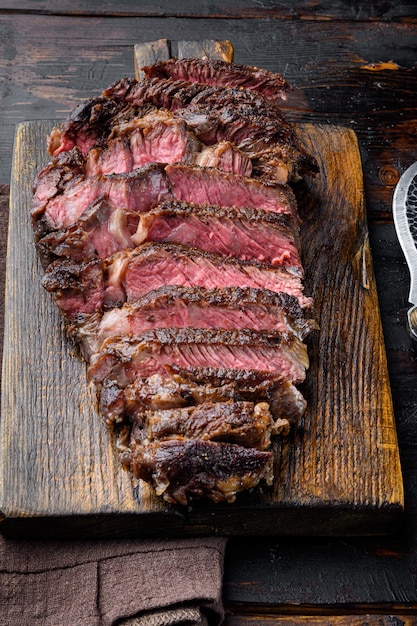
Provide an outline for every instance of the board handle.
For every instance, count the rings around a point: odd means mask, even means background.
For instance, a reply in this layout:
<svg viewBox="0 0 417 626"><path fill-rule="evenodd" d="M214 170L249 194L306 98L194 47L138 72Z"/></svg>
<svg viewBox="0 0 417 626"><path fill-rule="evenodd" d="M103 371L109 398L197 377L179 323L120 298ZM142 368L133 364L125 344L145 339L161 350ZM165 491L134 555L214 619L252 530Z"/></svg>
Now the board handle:
<svg viewBox="0 0 417 626"><path fill-rule="evenodd" d="M198 41L180 41L176 42L166 39L161 39L134 45L134 57L135 75L138 80L144 76L141 68L158 62L165 61L173 57L182 58L199 58L232 62L234 55L234 49L232 43L228 40L218 40L210 39Z"/></svg>

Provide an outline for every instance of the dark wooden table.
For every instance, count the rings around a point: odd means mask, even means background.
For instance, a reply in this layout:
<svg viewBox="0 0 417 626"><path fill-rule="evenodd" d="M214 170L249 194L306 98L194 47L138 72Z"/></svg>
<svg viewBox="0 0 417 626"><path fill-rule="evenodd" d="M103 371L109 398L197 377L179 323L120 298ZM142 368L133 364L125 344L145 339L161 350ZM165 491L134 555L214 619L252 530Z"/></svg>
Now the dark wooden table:
<svg viewBox="0 0 417 626"><path fill-rule="evenodd" d="M402 172L417 158L417 5L414 0L362 2L358 0L279 2L275 0L214 1L210 2L120 0L116 3L67 0L58 3L45 0L0 1L0 178L1 278L4 274L5 246L10 171L15 123L25 120L61 118L81 100L94 95L123 75L134 75L133 44L165 37L175 41L211 38L232 40L236 61L279 71L296 87L286 106L291 120L337 124L355 129L359 140L363 164L368 220L396 418L405 486L406 512L402 531L391 537L341 538L229 539L224 582L224 600L230 625L312 623L354 625L365 624L396 625L417 623L417 396L417 356L405 331L408 290L408 272L394 232L391 209L393 189Z"/></svg>

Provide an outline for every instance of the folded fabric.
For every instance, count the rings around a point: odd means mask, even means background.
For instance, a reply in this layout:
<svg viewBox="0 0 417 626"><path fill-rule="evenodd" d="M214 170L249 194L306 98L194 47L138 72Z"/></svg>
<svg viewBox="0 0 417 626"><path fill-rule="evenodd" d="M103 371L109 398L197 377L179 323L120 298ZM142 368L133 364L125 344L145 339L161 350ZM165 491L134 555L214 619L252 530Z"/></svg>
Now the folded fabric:
<svg viewBox="0 0 417 626"><path fill-rule="evenodd" d="M32 542L6 539L0 536L0 626L61 626L127 626L218 625L223 621L222 586L224 554L226 540L222 538L208 538L165 540L71 541Z"/></svg>

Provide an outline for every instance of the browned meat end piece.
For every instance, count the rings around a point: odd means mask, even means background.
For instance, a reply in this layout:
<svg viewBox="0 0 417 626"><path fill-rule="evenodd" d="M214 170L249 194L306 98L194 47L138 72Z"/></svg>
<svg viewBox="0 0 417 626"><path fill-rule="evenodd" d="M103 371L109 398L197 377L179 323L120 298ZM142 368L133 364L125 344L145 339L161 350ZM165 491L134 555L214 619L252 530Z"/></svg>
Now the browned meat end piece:
<svg viewBox="0 0 417 626"><path fill-rule="evenodd" d="M151 78L169 78L211 85L223 85L229 87L241 87L261 93L268 98L275 99L281 98L285 100L290 87L281 74L272 72L252 66L234 64L219 60L200 59L193 58L189 59L171 59L143 68L147 76Z"/></svg>
<svg viewBox="0 0 417 626"><path fill-rule="evenodd" d="M242 402L207 402L191 407L167 409L147 412L134 422L132 437L139 443L165 440L178 438L197 439L216 441L222 441L262 450L268 449L271 443L271 435L280 432L288 432L289 422L282 420L279 424L275 425L267 403L263 402L258 403Z"/></svg>
<svg viewBox="0 0 417 626"><path fill-rule="evenodd" d="M136 378L131 384L120 388L115 381L108 379L104 381L100 391L100 411L108 423L128 421L140 420L145 411L153 411L186 407L208 402L223 402L244 399L240 395L235 383L228 383L215 385L193 382L184 376L172 375L166 371L162 374L158 374L144 378Z"/></svg>
<svg viewBox="0 0 417 626"><path fill-rule="evenodd" d="M130 384L123 388L111 379L104 380L100 393L100 412L108 423L140 420L144 412L196 406L202 403L247 401L254 403L265 402L270 406L270 410L275 422L297 422L305 411L306 403L300 391L291 383L268 372L219 368L171 368L162 373L145 378L137 378Z"/></svg>
<svg viewBox="0 0 417 626"><path fill-rule="evenodd" d="M113 127L124 121L133 117L142 117L152 110L153 106L149 103L139 107L128 104L121 99L110 98L103 96L84 101L71 112L60 128L54 128L48 140L48 153L52 156L56 156L77 146L85 157L91 148L106 141Z"/></svg>
<svg viewBox="0 0 417 626"><path fill-rule="evenodd" d="M61 261L55 261L49 267L42 280L43 287L48 291L53 293L55 301L62 313L70 319L75 319L79 314L88 315L102 310L104 294L104 280L101 261L97 260L81 263L77 263L69 259Z"/></svg>
<svg viewBox="0 0 417 626"><path fill-rule="evenodd" d="M287 379L276 375L270 372L252 369L242 370L224 367L215 368L211 367L190 367L184 368L171 365L167 370L171 375L188 382L188 384L194 384L217 388L227 388L231 385L235 392L233 399L255 402L264 401L268 403L275 421L287 420L293 423L297 422L303 414L306 408L306 402L301 392Z"/></svg>
<svg viewBox="0 0 417 626"><path fill-rule="evenodd" d="M233 444L189 439L157 442L144 446L132 444L132 452L122 455L122 461L130 467L135 477L143 479L154 487L157 494L169 502L184 505L197 498L207 498L217 502L225 501L233 503L238 492L256 487L263 479L270 486L273 480L273 453L247 448Z"/></svg>

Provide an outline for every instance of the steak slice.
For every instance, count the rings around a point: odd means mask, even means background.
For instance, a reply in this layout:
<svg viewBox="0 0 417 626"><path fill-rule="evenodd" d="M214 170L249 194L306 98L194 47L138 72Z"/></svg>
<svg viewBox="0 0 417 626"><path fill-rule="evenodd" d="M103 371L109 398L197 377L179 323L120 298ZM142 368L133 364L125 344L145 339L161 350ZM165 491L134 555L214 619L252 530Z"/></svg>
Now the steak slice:
<svg viewBox="0 0 417 626"><path fill-rule="evenodd" d="M256 94L241 89L221 89L215 87L204 90L195 96L187 106L175 112L177 117L186 121L188 125L205 144L215 144L221 141L231 142L242 152L252 159L254 176L265 176L284 184L289 180L297 180L307 173L317 173L318 167L316 159L306 152L300 143L293 125L287 121L281 111L275 104Z"/></svg>
<svg viewBox="0 0 417 626"><path fill-rule="evenodd" d="M162 165L156 164L150 164L134 171L129 173L87 177L86 175L76 175L63 186L50 183L50 172L54 171L52 163L50 169L44 170L38 177L36 182L32 214L34 229L38 239L51 231L66 228L75 222L82 214L89 205L100 197L105 197L117 207L122 207L135 212L143 212L147 211L167 197L171 197L170 185ZM49 188L52 190L48 195L44 190Z"/></svg>
<svg viewBox="0 0 417 626"><path fill-rule="evenodd" d="M57 260L49 265L43 277L43 285L47 291L56 292L56 302L63 312L71 319L80 314L106 310L123 305L126 301L130 302L164 286L201 287L206 289L236 287L261 289L265 288L276 293L282 292L294 297L302 308L310 308L313 301L302 293L303 287L300 276L284 268L228 259L193 248L189 248L174 244L157 243L143 245L136 249L119 252L102 262L94 261L94 282L93 275L84 280L83 272L93 262L78 264L70 259ZM65 296L70 293L70 301L65 304ZM94 306L89 301L91 296Z"/></svg>
<svg viewBox="0 0 417 626"><path fill-rule="evenodd" d="M195 286L210 289L214 288L235 287L265 289L276 292L284 292L297 298L302 308L311 307L312 299L303 295L303 285L298 271L282 267L273 267L259 263L240 261L205 252L198 249L169 243L147 243L133 250L119 253L104 263L108 284L116 291L120 293L119 298L121 302L126 300L131 301L165 285L175 285L189 287Z"/></svg>
<svg viewBox="0 0 417 626"><path fill-rule="evenodd" d="M65 259L61 261L56 261L50 265L42 280L43 287L54 294L55 302L63 314L70 319L75 319L79 314L88 315L102 310L103 306L105 288L102 265L99 259L83 263L77 263L70 259Z"/></svg>
<svg viewBox="0 0 417 626"><path fill-rule="evenodd" d="M271 452L257 450L223 442L214 442L190 439L158 442L143 446L131 444L131 452L122 455L122 462L128 465L136 478L140 478L152 485L158 495L162 496L166 501L183 505L196 498L208 498L216 502L226 501L233 502L238 492L256 487L263 478L269 486L273 480L273 456Z"/></svg>
<svg viewBox="0 0 417 626"><path fill-rule="evenodd" d="M167 366L190 367L226 367L244 370L255 369L272 373L278 377L284 378L295 384L303 381L308 363L306 346L296 336L277 333L258 332L247 330L226 331L219 329L168 328L149 331L135 337L129 337L125 335L111 337L103 344L102 349L91 357L88 373L88 378L96 383L102 383L106 378L110 378L122 386L132 383L135 379L164 373Z"/></svg>
<svg viewBox="0 0 417 626"><path fill-rule="evenodd" d="M190 367L184 368L172 365L167 369L170 374L178 379L192 382L198 385L220 387L232 385L237 390L235 398L253 402L264 401L270 405L270 410L275 420L287 420L291 422L297 422L304 412L306 407L306 402L301 392L289 381L270 372L251 369L243 370L222 367L218 368L208 367Z"/></svg>
<svg viewBox="0 0 417 626"><path fill-rule="evenodd" d="M281 98L285 101L290 87L281 74L270 72L266 70L251 66L234 64L219 60L215 60L191 58L192 59L171 59L142 68L146 75L151 78L168 78L210 85L221 85L229 87L238 87L256 91L268 98L275 99Z"/></svg>
<svg viewBox="0 0 417 626"><path fill-rule="evenodd" d="M271 291L233 287L221 289L206 289L198 287L181 287L174 285L165 286L142 297L106 312L96 326L83 332L84 336L91 335L97 351L102 342L109 337L122 334L133 336L155 328L184 327L203 328L222 328L228 330L248 328L257 331L264 330L282 332L291 332L303 340L316 326L314 320L308 318L295 297L282 293L275 293ZM86 319L85 326L91 322Z"/></svg>
<svg viewBox="0 0 417 626"><path fill-rule="evenodd" d="M132 437L137 443L146 443L174 439L199 439L209 441L222 441L262 450L268 449L271 443L271 435L284 428L284 424L280 424L276 429L267 403L237 402L205 402L193 407L166 409L154 411L147 411L133 424Z"/></svg>
<svg viewBox="0 0 417 626"><path fill-rule="evenodd" d="M149 105L172 111L182 108L191 102L194 97L206 89L206 85L202 85L181 80L167 79L160 79L144 77L138 81L132 78L122 78L103 91L102 95L112 100L115 100L138 107Z"/></svg>
<svg viewBox="0 0 417 626"><path fill-rule="evenodd" d="M302 273L299 242L299 225L289 215L264 211L253 208L220 207L167 200L147 213L141 215L137 232L132 238L137 246L146 241L161 242L172 242L194 247L210 252L247 261L255 261L276 266L285 266L297 268Z"/></svg>
<svg viewBox="0 0 417 626"><path fill-rule="evenodd" d="M77 220L67 228L49 233L37 242L37 249L44 269L55 260L61 257L69 258L79 263L95 259L106 259L122 249L132 248L136 245L131 238L136 232L139 224L139 215L126 209L117 207L104 197L100 197L88 206Z"/></svg>
<svg viewBox="0 0 417 626"><path fill-rule="evenodd" d="M86 172L88 176L128 172L153 162L165 163L184 162L194 162L196 152L200 152L201 145L191 130L189 130L185 122L174 117L168 111L156 110L141 118L135 118L124 124L113 127L105 146L93 148L87 155L87 161Z"/></svg>
<svg viewBox="0 0 417 626"><path fill-rule="evenodd" d="M143 412L187 407L209 402L232 402L246 401L255 403L267 402L276 424L283 421L298 422L306 409L306 402L300 391L291 383L268 372L219 368L182 368L170 366L161 374L156 374L146 378L137 378L129 385L122 387L109 378L104 381L99 391L100 412L108 423L140 420Z"/></svg>
<svg viewBox="0 0 417 626"><path fill-rule="evenodd" d="M201 151L195 155L195 164L204 167L210 167L219 169L223 171L250 177L252 173L252 163L250 159L244 152L239 149L231 142L223 140L213 145L204 147Z"/></svg>
<svg viewBox="0 0 417 626"><path fill-rule="evenodd" d="M105 418L107 423L122 422L127 418L132 421L139 420L145 411L163 410L191 406L205 402L223 402L243 399L238 394L235 383L222 384L221 382L216 386L204 383L198 384L182 376L169 373L167 369L162 375L156 374L149 377L135 379L132 384L120 388L114 380L106 379L99 390L99 398L100 412Z"/></svg>
<svg viewBox="0 0 417 626"><path fill-rule="evenodd" d="M52 156L57 156L61 153L72 149L76 146L85 157L90 149L107 138L113 127L131 118L143 117L154 108L149 102L140 107L129 104L120 99L101 97L89 99L83 102L74 109L59 128L54 128L48 140L48 153Z"/></svg>
<svg viewBox="0 0 417 626"><path fill-rule="evenodd" d="M290 215L294 220L298 219L295 196L290 188L284 185L272 184L266 184L254 179L222 172L214 168L204 168L195 166L179 165L167 165L166 171L173 190L174 197L178 200L199 204L203 204L242 208L251 207Z"/></svg>

